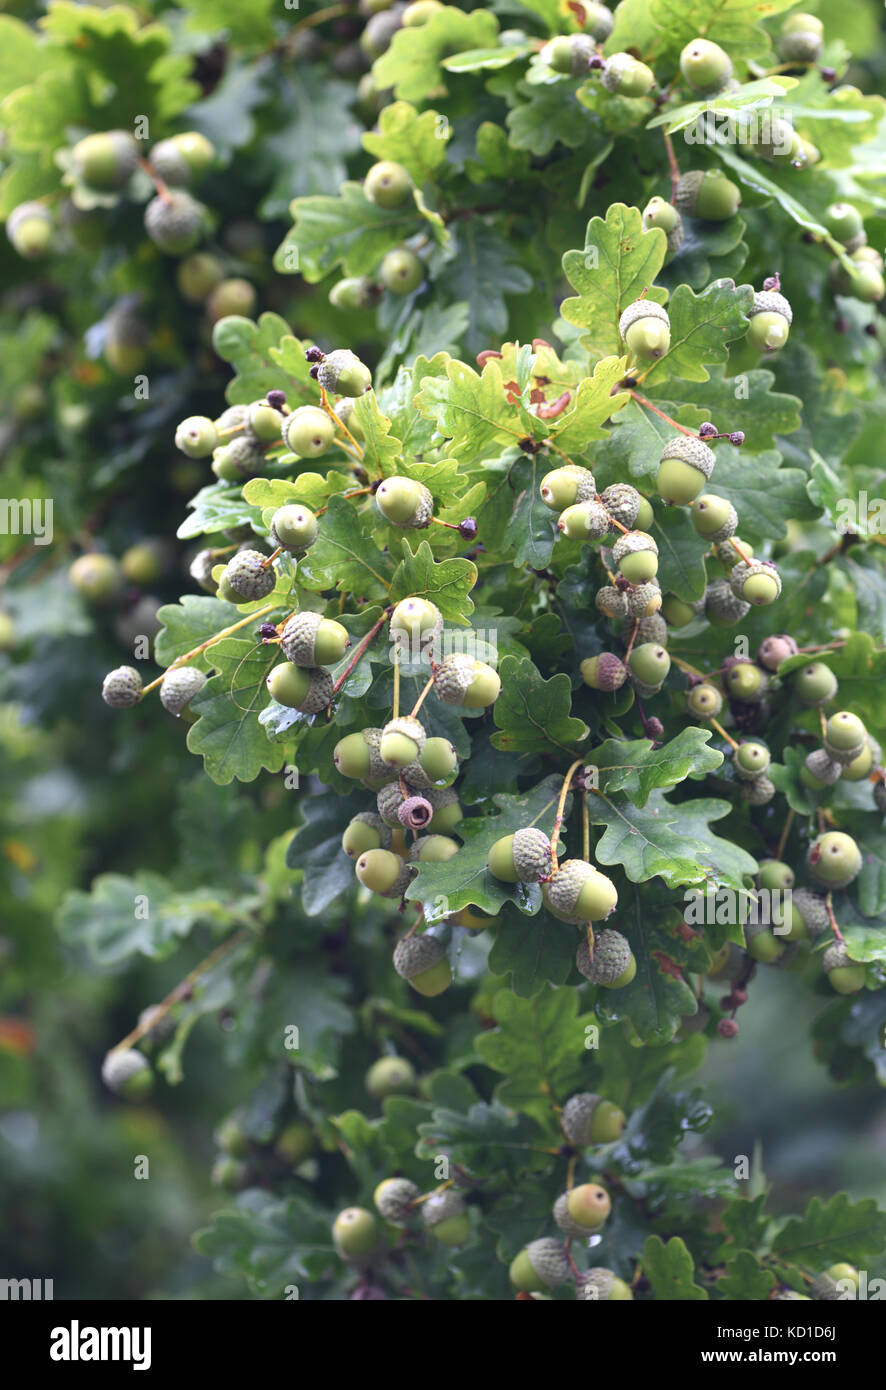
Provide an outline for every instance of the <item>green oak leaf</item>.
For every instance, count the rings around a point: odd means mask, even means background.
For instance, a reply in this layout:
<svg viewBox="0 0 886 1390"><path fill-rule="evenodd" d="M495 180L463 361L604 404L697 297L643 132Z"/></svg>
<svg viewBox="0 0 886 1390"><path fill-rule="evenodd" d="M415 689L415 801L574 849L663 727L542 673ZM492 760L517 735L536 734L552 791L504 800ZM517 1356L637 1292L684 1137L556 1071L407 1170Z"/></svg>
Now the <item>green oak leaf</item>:
<svg viewBox="0 0 886 1390"><path fill-rule="evenodd" d="M340 494L330 498L328 510L323 519L318 537L298 566L298 581L306 587L318 590L333 588L367 599L387 598L395 563L388 553L379 551L372 534L372 521Z"/></svg>
<svg viewBox="0 0 886 1390"><path fill-rule="evenodd" d="M409 172L419 186L438 173L447 160L447 143L452 137L452 128L447 118L432 110L420 112L406 101L395 101L381 110L377 130L367 131L362 138L363 147L377 160L389 160L402 164Z"/></svg>
<svg viewBox="0 0 886 1390"><path fill-rule="evenodd" d="M631 740L607 740L589 753L588 762L595 770L600 785L606 793L625 791L642 807L653 790L675 786L687 778L699 780L722 765L724 756L717 750L707 746L712 735L710 730L688 727L668 742L655 747L649 739Z"/></svg>
<svg viewBox="0 0 886 1390"><path fill-rule="evenodd" d="M496 993L493 1004L497 1027L476 1038L475 1046L484 1063L506 1077L496 1087L496 1098L503 1103L544 1120L550 1116L551 1106L564 1101L572 1091L580 1089L589 1059L586 1028L595 1022L593 1014L578 1015L579 1000L575 990L562 991L547 987L527 1001L505 990Z"/></svg>
<svg viewBox="0 0 886 1390"><path fill-rule="evenodd" d="M658 382L675 376L685 380L705 382L708 378L707 364L724 363L728 356L728 343L746 334L748 321L747 316L753 302L753 291L751 286L736 287L731 280L716 281L697 296L687 284L678 286L668 304L671 332L670 347L667 353L651 365L645 375L647 381L654 373Z"/></svg>
<svg viewBox="0 0 886 1390"><path fill-rule="evenodd" d="M448 5L421 26L401 29L395 35L389 48L373 65L373 78L378 89L392 88L398 98L412 102L421 101L447 92L443 77L443 59L465 51L493 46L498 33L498 20L487 10L477 10L469 14Z"/></svg>
<svg viewBox="0 0 886 1390"><path fill-rule="evenodd" d="M436 604L445 620L466 624L474 607L469 593L477 581L477 568L471 561L461 558L453 558L436 561L427 540L420 540L413 552L408 540L402 539L402 558L391 579L390 599L395 602L410 596L424 597Z"/></svg>
<svg viewBox="0 0 886 1390"><path fill-rule="evenodd" d="M492 735L492 743L497 748L520 753L555 750L572 755L575 745L584 741L589 731L585 724L571 715L571 681L563 672L546 681L529 659L508 656L501 663L499 671L502 683L502 690L492 710L498 731Z"/></svg>
<svg viewBox="0 0 886 1390"><path fill-rule="evenodd" d="M708 1299L707 1291L694 1282L695 1265L691 1255L684 1241L678 1237L673 1237L665 1243L658 1235L652 1235L647 1238L642 1251L642 1266L657 1299L672 1301L694 1301Z"/></svg>
<svg viewBox="0 0 886 1390"><path fill-rule="evenodd" d="M619 316L629 304L643 295L661 304L666 299L666 292L655 287L653 283L664 262L667 237L657 228L644 230L640 211L617 202L608 207L605 220L595 217L588 223L584 249L568 251L563 258L563 269L578 297L563 300L560 313L568 322L586 330L582 342L593 359L618 355L621 346L618 328Z"/></svg>

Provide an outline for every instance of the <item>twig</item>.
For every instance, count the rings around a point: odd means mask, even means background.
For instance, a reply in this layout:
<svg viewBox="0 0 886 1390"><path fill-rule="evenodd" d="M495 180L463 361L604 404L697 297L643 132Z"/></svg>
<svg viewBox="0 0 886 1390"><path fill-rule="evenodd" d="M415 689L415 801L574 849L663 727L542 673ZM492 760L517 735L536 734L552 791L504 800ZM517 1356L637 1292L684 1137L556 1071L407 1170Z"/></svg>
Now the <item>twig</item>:
<svg viewBox="0 0 886 1390"><path fill-rule="evenodd" d="M217 633L190 651L175 659L163 674L143 688L143 694L146 694L161 684L166 674L209 648L214 644L227 636L265 616L281 605L273 603L248 615L242 619Z"/></svg>
<svg viewBox="0 0 886 1390"><path fill-rule="evenodd" d="M376 635L387 620L391 610L387 609L360 642L346 668L337 679L333 688L333 694L338 693L362 657Z"/></svg>
<svg viewBox="0 0 886 1390"><path fill-rule="evenodd" d="M578 768L582 766L583 759L577 759L570 767L564 778L558 802L556 818L551 836L552 856L552 873L557 871L558 865L557 845L563 820L566 798L570 788L574 775Z"/></svg>

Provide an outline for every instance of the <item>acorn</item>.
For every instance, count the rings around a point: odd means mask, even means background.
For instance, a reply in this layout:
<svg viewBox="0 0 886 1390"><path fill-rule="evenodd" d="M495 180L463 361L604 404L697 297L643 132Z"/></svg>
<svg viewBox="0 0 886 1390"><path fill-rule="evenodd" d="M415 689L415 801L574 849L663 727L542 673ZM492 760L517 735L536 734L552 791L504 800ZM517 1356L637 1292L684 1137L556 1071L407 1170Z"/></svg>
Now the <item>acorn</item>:
<svg viewBox="0 0 886 1390"><path fill-rule="evenodd" d="M355 865L355 874L361 884L372 892L379 896L397 900L401 899L413 875L413 869L397 854L389 850L378 848L362 852Z"/></svg>
<svg viewBox="0 0 886 1390"><path fill-rule="evenodd" d="M658 548L654 538L647 533L637 530L621 535L612 548L612 559L622 575L634 585L653 579L658 570Z"/></svg>
<svg viewBox="0 0 886 1390"><path fill-rule="evenodd" d="M391 766L402 769L419 757L426 740L426 732L419 720L410 716L402 716L388 722L383 728L379 748L382 759Z"/></svg>
<svg viewBox="0 0 886 1390"><path fill-rule="evenodd" d="M421 1212L423 1224L440 1243L448 1247L456 1247L462 1245L468 1238L471 1230L469 1213L465 1200L461 1193L452 1188L441 1188L426 1198L421 1205Z"/></svg>
<svg viewBox="0 0 886 1390"><path fill-rule="evenodd" d="M824 953L822 960L823 968L833 988L840 994L858 993L864 986L866 978L866 966L862 963L853 961L844 942L834 942Z"/></svg>
<svg viewBox="0 0 886 1390"><path fill-rule="evenodd" d="M735 215L741 203L740 189L720 171L716 170L695 170L682 175L678 182L675 194L675 206L684 215L710 221L723 221Z"/></svg>
<svg viewBox="0 0 886 1390"><path fill-rule="evenodd" d="M645 528L637 521L644 503L648 509L648 504L639 491L629 484L617 483L608 486L600 496L600 500L612 519L629 530L633 529L637 523L639 529ZM618 534L618 527L612 527L613 534Z"/></svg>
<svg viewBox="0 0 886 1390"><path fill-rule="evenodd" d="M373 1200L381 1216L393 1225L405 1225L413 1211L416 1199L421 1195L419 1187L408 1179L396 1177L385 1179L376 1186L373 1196Z"/></svg>
<svg viewBox="0 0 886 1390"><path fill-rule="evenodd" d="M786 63L815 64L821 55L823 44L823 23L817 16L806 13L794 13L786 18L782 26L778 44L780 56Z"/></svg>
<svg viewBox="0 0 886 1390"><path fill-rule="evenodd" d="M350 645L350 636L342 624L311 611L295 613L285 624L280 637L280 648L289 661L299 667L321 667L335 664L342 659Z"/></svg>
<svg viewBox="0 0 886 1390"><path fill-rule="evenodd" d="M576 504L595 499L596 493L596 483L593 475L589 470L577 465L567 465L550 471L542 479L539 490L543 502L552 510L561 512Z"/></svg>
<svg viewBox="0 0 886 1390"><path fill-rule="evenodd" d="M682 245L685 233L681 214L677 207L656 195L649 201L642 213L643 224L646 229L659 228L666 233L668 254L674 256Z"/></svg>
<svg viewBox="0 0 886 1390"><path fill-rule="evenodd" d="M586 937L580 942L576 955L576 964L579 972L592 982L607 988L622 988L631 982L636 974L636 960L626 938L620 932L607 928L594 936L593 956Z"/></svg>
<svg viewBox="0 0 886 1390"><path fill-rule="evenodd" d="M662 450L656 481L657 491L664 501L670 504L685 505L695 499L711 476L715 465L715 457L712 450L700 439L679 433L667 441Z"/></svg>
<svg viewBox="0 0 886 1390"><path fill-rule="evenodd" d="M548 882L543 884L542 891L545 904L552 914L562 920L577 924L604 920L615 908L618 898L617 892L612 880L584 860L573 859L561 863Z"/></svg>
<svg viewBox="0 0 886 1390"><path fill-rule="evenodd" d="M610 585L605 585L598 590L595 596L595 605L605 616L615 619L627 616L628 610L627 597L625 593Z"/></svg>
<svg viewBox="0 0 886 1390"><path fill-rule="evenodd" d="M702 494L693 501L691 512L691 520L694 528L698 535L714 544L723 543L735 534L738 526L738 517L735 507L728 500L713 494Z"/></svg>
<svg viewBox="0 0 886 1390"><path fill-rule="evenodd" d="M620 688L627 678L627 669L619 657L612 653L603 652L598 656L583 660L580 665L580 673L585 684L594 689L611 692Z"/></svg>
<svg viewBox="0 0 886 1390"><path fill-rule="evenodd" d="M857 716L848 711L840 711L831 715L827 720L823 741L823 748L834 762L847 766L856 760L864 752L867 736L865 726Z"/></svg>
<svg viewBox="0 0 886 1390"><path fill-rule="evenodd" d="M631 1287L610 1269L598 1266L590 1269L583 1275L577 1286L576 1295L577 1301L632 1301L634 1296Z"/></svg>
<svg viewBox="0 0 886 1390"><path fill-rule="evenodd" d="M604 1224L611 1210L611 1201L605 1189L598 1184L588 1183L575 1187L559 1196L553 1207L554 1219L561 1230L569 1237L583 1239Z"/></svg>
<svg viewBox="0 0 886 1390"><path fill-rule="evenodd" d="M705 615L715 626L731 626L742 619L750 610L750 604L738 598L732 593L728 580L719 579L707 586L705 593Z"/></svg>
<svg viewBox="0 0 886 1390"><path fill-rule="evenodd" d="M452 971L443 947L436 937L427 935L404 937L396 946L393 959L395 971L418 992L426 997L433 997L447 989L452 981Z"/></svg>
<svg viewBox="0 0 886 1390"><path fill-rule="evenodd" d="M571 1272L564 1248L562 1243L552 1238L542 1238L529 1243L515 1258L510 1265L509 1276L514 1288L522 1292L540 1292L567 1282Z"/></svg>
<svg viewBox="0 0 886 1390"><path fill-rule="evenodd" d="M565 1136L577 1147L584 1148L594 1144L611 1143L619 1138L625 1126L626 1118L622 1109L595 1093L581 1091L568 1099L561 1112L561 1123Z"/></svg>
<svg viewBox="0 0 886 1390"><path fill-rule="evenodd" d="M509 835L501 838L492 845L487 860L487 867L494 876L505 882L537 883L549 875L552 861L552 849L549 837L535 827L524 827Z"/></svg>
<svg viewBox="0 0 886 1390"><path fill-rule="evenodd" d="M670 320L666 309L653 301L641 298L627 306L620 316L618 330L625 347L637 358L644 361L653 361L667 353L670 345Z"/></svg>
<svg viewBox="0 0 886 1390"><path fill-rule="evenodd" d="M782 581L776 566L770 561L755 561L751 563L740 562L732 568L729 577L730 586L737 597L755 606L764 606L776 601L782 592Z"/></svg>
<svg viewBox="0 0 886 1390"><path fill-rule="evenodd" d="M787 341L792 320L792 308L786 297L780 293L772 291L755 292L752 308L749 312L750 324L748 331L748 341L759 352L773 352L782 348Z"/></svg>
<svg viewBox="0 0 886 1390"><path fill-rule="evenodd" d="M806 785L816 790L833 785L840 778L842 771L841 765L832 759L823 747L810 752L805 759L804 768L800 774L801 781Z"/></svg>
<svg viewBox="0 0 886 1390"><path fill-rule="evenodd" d="M557 524L558 530L568 538L591 542L602 540L610 532L610 517L602 503L595 500L589 500L569 507L561 513Z"/></svg>

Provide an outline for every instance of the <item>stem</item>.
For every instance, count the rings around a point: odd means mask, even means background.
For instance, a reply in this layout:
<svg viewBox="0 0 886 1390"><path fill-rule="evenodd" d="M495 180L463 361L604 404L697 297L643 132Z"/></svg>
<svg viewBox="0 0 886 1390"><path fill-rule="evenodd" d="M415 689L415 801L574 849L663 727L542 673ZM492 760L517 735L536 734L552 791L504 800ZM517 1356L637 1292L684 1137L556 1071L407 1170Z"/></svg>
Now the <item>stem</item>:
<svg viewBox="0 0 886 1390"><path fill-rule="evenodd" d="M583 789L581 794L582 816L582 857L586 862L590 862L590 833L587 791Z"/></svg>
<svg viewBox="0 0 886 1390"><path fill-rule="evenodd" d="M386 610L360 642L353 656L345 669L335 682L332 694L337 694L344 684L364 654L370 644L389 617L390 610Z"/></svg>
<svg viewBox="0 0 886 1390"><path fill-rule="evenodd" d="M564 815L566 798L575 773L582 765L583 759L578 759L573 762L565 776L559 797L555 822L551 836L552 856L552 873L557 871L558 866L557 845Z"/></svg>
<svg viewBox="0 0 886 1390"><path fill-rule="evenodd" d="M400 682L399 651L398 647L395 643L393 651L393 662L394 678L392 718L396 720L399 716Z"/></svg>
<svg viewBox="0 0 886 1390"><path fill-rule="evenodd" d="M278 558L283 552L284 548L281 544L263 563L261 568L265 569L270 568L275 559Z"/></svg>
<svg viewBox="0 0 886 1390"><path fill-rule="evenodd" d="M633 630L627 646L624 659L626 664L631 653L639 628L639 619L635 618Z"/></svg>
<svg viewBox="0 0 886 1390"><path fill-rule="evenodd" d="M303 30L320 24L329 19L348 13L350 9L349 4L335 3L299 20L288 33L287 38Z"/></svg>
<svg viewBox="0 0 886 1390"><path fill-rule="evenodd" d="M367 486L347 492L339 494L334 494L341 496L345 499L349 499L358 496L364 495L372 492L372 486ZM315 511L315 516L319 516L325 514L328 510L328 503Z"/></svg>
<svg viewBox="0 0 886 1390"><path fill-rule="evenodd" d="M415 704L411 712L411 717L416 717L424 701L434 685L434 678L433 674L426 683Z"/></svg>
<svg viewBox="0 0 886 1390"><path fill-rule="evenodd" d="M249 938L251 933L247 928L241 928L208 955L156 1006L150 1010L150 1015L111 1049L108 1054L131 1048L156 1026L157 1022L170 1011L196 982L230 952Z"/></svg>
<svg viewBox="0 0 886 1390"><path fill-rule="evenodd" d="M694 438L698 437L697 432L680 424L664 412L660 410L647 399L632 388L628 388L628 394L640 404L648 409L679 431Z"/></svg>
<svg viewBox="0 0 886 1390"><path fill-rule="evenodd" d="M781 861L787 841L795 816L794 808L790 808L788 815L779 840L775 856L776 860Z"/></svg>
<svg viewBox="0 0 886 1390"><path fill-rule="evenodd" d="M252 613L226 628L215 634L198 646L174 660L162 675L144 687L142 694L146 694L161 684L166 674L209 648L214 644L229 635L270 613L280 605L276 603L272 603Z"/></svg>
<svg viewBox="0 0 886 1390"><path fill-rule="evenodd" d="M826 896L825 902L831 928L836 939L840 944L844 944L844 938L834 916L832 900L832 894L829 892Z"/></svg>
<svg viewBox="0 0 886 1390"><path fill-rule="evenodd" d="M745 554L740 545L736 541L733 537L729 537L729 543L736 552L744 563L748 564L752 563L751 558Z"/></svg>
<svg viewBox="0 0 886 1390"><path fill-rule="evenodd" d="M348 439L356 452L359 459L362 460L364 451L345 424L338 416L330 403L325 389L321 387L321 401L322 407L330 416L337 426Z"/></svg>
<svg viewBox="0 0 886 1390"><path fill-rule="evenodd" d="M676 196L677 186L681 176L678 162L676 158L671 138L667 131L663 130L664 139L668 162L671 182L671 203L674 204Z"/></svg>
<svg viewBox="0 0 886 1390"><path fill-rule="evenodd" d="M720 735L731 747L734 751L739 748L739 744L735 741L715 718L710 718L709 722L716 730Z"/></svg>
<svg viewBox="0 0 886 1390"><path fill-rule="evenodd" d="M706 681L710 678L689 663L674 655L670 658L676 666L685 673L692 675L702 680Z"/></svg>
<svg viewBox="0 0 886 1390"><path fill-rule="evenodd" d="M137 161L138 166L146 172L150 178L153 184L157 194L163 201L167 203L171 201L171 195L167 185L164 181L153 169L148 160L140 158Z"/></svg>

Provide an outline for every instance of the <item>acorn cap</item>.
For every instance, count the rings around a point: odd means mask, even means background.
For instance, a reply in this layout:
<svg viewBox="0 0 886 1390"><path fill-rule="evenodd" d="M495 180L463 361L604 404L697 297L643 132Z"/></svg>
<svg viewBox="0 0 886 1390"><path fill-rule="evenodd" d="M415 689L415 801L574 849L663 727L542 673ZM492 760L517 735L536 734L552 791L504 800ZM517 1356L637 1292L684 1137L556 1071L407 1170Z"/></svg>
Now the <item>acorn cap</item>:
<svg viewBox="0 0 886 1390"><path fill-rule="evenodd" d="M686 463L695 468L708 480L711 476L715 463L715 454L700 438L679 433L665 443L660 456L660 462L670 459L676 459Z"/></svg>
<svg viewBox="0 0 886 1390"><path fill-rule="evenodd" d="M563 915L565 920L569 920L576 907L583 885L597 873L590 864L583 860L573 859L560 864L550 881L543 888L549 906L556 915Z"/></svg>
<svg viewBox="0 0 886 1390"><path fill-rule="evenodd" d="M539 1279L548 1287L554 1287L568 1281L570 1274L569 1266L562 1243L552 1238L541 1238L529 1243L526 1249L531 1264Z"/></svg>
<svg viewBox="0 0 886 1390"><path fill-rule="evenodd" d="M381 1217L395 1225L403 1224L409 1217L414 1202L420 1195L420 1188L408 1179L402 1178L393 1178L382 1181L375 1190L374 1201Z"/></svg>
<svg viewBox="0 0 886 1390"><path fill-rule="evenodd" d="M761 776L751 781L745 781L740 784L741 793L745 801L750 805L765 805L775 797L776 788L768 777Z"/></svg>
<svg viewBox="0 0 886 1390"><path fill-rule="evenodd" d="M245 601L254 601L265 597L275 589L277 576L273 565L266 564L268 557L259 551L248 549L236 552L225 566L224 577L231 589Z"/></svg>
<svg viewBox="0 0 886 1390"><path fill-rule="evenodd" d="M445 1188L431 1194L421 1205L421 1212L424 1225L430 1229L441 1222L463 1214L467 1209L467 1205L461 1193L452 1188Z"/></svg>
<svg viewBox="0 0 886 1390"><path fill-rule="evenodd" d="M418 719L412 716L401 716L389 721L380 732L383 739L386 734L401 733L416 743L419 751L423 748L427 737L425 728Z"/></svg>
<svg viewBox="0 0 886 1390"><path fill-rule="evenodd" d="M620 688L627 678L627 668L618 656L609 652L604 652L581 663L581 672L585 683L598 690L610 692Z"/></svg>
<svg viewBox="0 0 886 1390"><path fill-rule="evenodd" d="M791 906L797 909L811 937L818 937L829 925L829 916L824 898L807 888L792 889L791 898Z"/></svg>
<svg viewBox="0 0 886 1390"><path fill-rule="evenodd" d="M324 668L309 669L309 687L301 703L298 708L302 713L311 714L317 713L329 706L334 696L334 683L331 674Z"/></svg>
<svg viewBox="0 0 886 1390"><path fill-rule="evenodd" d="M822 960L823 969L827 973L834 969L856 963L851 960L847 947L841 942L835 942L825 950Z"/></svg>
<svg viewBox="0 0 886 1390"><path fill-rule="evenodd" d="M191 699L195 695L203 688L208 679L205 673L193 666L182 666L167 671L161 682L159 694L162 705L169 712L177 716L180 715Z"/></svg>
<svg viewBox="0 0 886 1390"><path fill-rule="evenodd" d="M601 495L600 499L610 516L629 529L633 528L640 506L642 498L638 490L629 484L617 483L607 487Z"/></svg>
<svg viewBox="0 0 886 1390"><path fill-rule="evenodd" d="M627 615L628 605L626 594L610 585L605 585L598 590L595 596L595 604L599 611L612 618L619 618Z"/></svg>
<svg viewBox="0 0 886 1390"><path fill-rule="evenodd" d="M133 667L121 666L108 673L104 678L102 688L102 698L109 707L118 709L132 707L138 704L143 697L143 683L139 672Z"/></svg>
<svg viewBox="0 0 886 1390"><path fill-rule="evenodd" d="M541 831L533 827L526 827L516 830L513 840L513 851L514 865L520 882L535 883L546 877L550 872L552 857L552 849L550 839Z"/></svg>
<svg viewBox="0 0 886 1390"><path fill-rule="evenodd" d="M748 311L748 317L752 317L758 314L765 312L780 314L787 320L788 324L792 324L792 308L787 298L778 292L770 291L755 292L752 308Z"/></svg>
<svg viewBox="0 0 886 1390"><path fill-rule="evenodd" d="M728 579L717 579L707 587L705 594L705 612L709 619L720 621L725 625L737 622L750 611L750 604L734 595L731 590Z"/></svg>
<svg viewBox="0 0 886 1390"><path fill-rule="evenodd" d="M658 554L658 547L653 537L644 531L631 531L626 534L620 535L612 549L612 559L617 566L623 557L629 554L648 551Z"/></svg>
<svg viewBox="0 0 886 1390"><path fill-rule="evenodd" d="M590 1131L594 1113L602 1098L598 1093L580 1092L569 1098L563 1108L561 1115L561 1124L566 1137L578 1147L585 1148L591 1143Z"/></svg>
<svg viewBox="0 0 886 1390"><path fill-rule="evenodd" d="M295 665L302 667L311 667L314 663L314 651L316 634L323 615L310 611L295 613L287 622L281 634L280 647L286 657Z"/></svg>
<svg viewBox="0 0 886 1390"><path fill-rule="evenodd" d="M626 938L619 932L612 929L607 929L595 935L593 957L591 957L587 937L583 937L576 954L576 962L578 970L591 982L603 985L611 984L622 976L629 967L632 957L632 951Z"/></svg>
<svg viewBox="0 0 886 1390"><path fill-rule="evenodd" d="M854 747L848 749L835 747L825 735L823 739L823 749L829 758L842 766L847 766L855 760L864 750L867 742L863 740Z"/></svg>
<svg viewBox="0 0 886 1390"><path fill-rule="evenodd" d="M434 674L434 688L437 695L445 704L461 704L464 696L474 680L475 659L463 653L452 653L438 666Z"/></svg>
<svg viewBox="0 0 886 1390"><path fill-rule="evenodd" d="M649 643L667 647L669 632L666 620L658 613L654 613L639 619L634 640L635 646L643 645ZM626 644L634 634L634 626L636 619L629 617L622 626L621 632Z"/></svg>
<svg viewBox="0 0 886 1390"><path fill-rule="evenodd" d="M680 212L693 216L697 206L698 194L704 178L704 170L693 170L682 175L677 183L674 200L674 205Z"/></svg>
<svg viewBox="0 0 886 1390"><path fill-rule="evenodd" d="M439 964L445 957L445 951L438 938L426 934L406 937L400 940L395 948L393 959L395 971L404 979L409 980Z"/></svg>
<svg viewBox="0 0 886 1390"><path fill-rule="evenodd" d="M400 822L397 814L400 807L406 799L398 779L395 778L380 789L377 795L377 810L380 817L385 823L393 828L400 828Z"/></svg>
<svg viewBox="0 0 886 1390"><path fill-rule="evenodd" d="M577 1288L577 1301L608 1301L615 1282L616 1276L612 1270L604 1267L595 1267L588 1270L583 1276Z"/></svg>
<svg viewBox="0 0 886 1390"><path fill-rule="evenodd" d="M105 1085L116 1094L123 1094L129 1087L132 1078L148 1070L149 1064L143 1053L135 1049L118 1049L107 1053L102 1063L101 1074Z"/></svg>
<svg viewBox="0 0 886 1390"><path fill-rule="evenodd" d="M821 748L810 753L805 760L805 765L812 777L827 786L833 785L840 778L842 771L841 764L832 758L826 748Z"/></svg>
<svg viewBox="0 0 886 1390"><path fill-rule="evenodd" d="M381 728L367 728L362 731L364 740L368 747L370 760L369 773L370 780L396 776L396 770L381 757L380 746L382 732Z"/></svg>
<svg viewBox="0 0 886 1390"><path fill-rule="evenodd" d="M665 307L653 301L641 298L628 305L621 314L618 326L619 336L623 339L631 325L645 318L655 318L670 326L669 316Z"/></svg>

